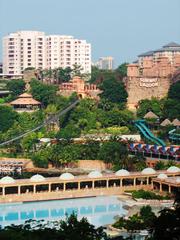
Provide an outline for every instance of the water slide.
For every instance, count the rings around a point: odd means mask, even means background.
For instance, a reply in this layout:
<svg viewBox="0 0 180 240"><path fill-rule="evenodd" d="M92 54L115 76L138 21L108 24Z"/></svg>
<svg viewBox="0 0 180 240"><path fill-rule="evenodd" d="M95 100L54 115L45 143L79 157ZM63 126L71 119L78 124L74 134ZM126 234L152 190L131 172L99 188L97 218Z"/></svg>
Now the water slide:
<svg viewBox="0 0 180 240"><path fill-rule="evenodd" d="M157 145L166 146L166 145L164 141L154 136L154 135L145 124L145 120L137 120L133 122L136 124L135 125L140 131L143 135L144 137L153 142L157 144Z"/></svg>
<svg viewBox="0 0 180 240"><path fill-rule="evenodd" d="M168 132L169 136L169 140L170 139L174 141L180 141L180 134L174 132L176 132L176 129L174 129Z"/></svg>

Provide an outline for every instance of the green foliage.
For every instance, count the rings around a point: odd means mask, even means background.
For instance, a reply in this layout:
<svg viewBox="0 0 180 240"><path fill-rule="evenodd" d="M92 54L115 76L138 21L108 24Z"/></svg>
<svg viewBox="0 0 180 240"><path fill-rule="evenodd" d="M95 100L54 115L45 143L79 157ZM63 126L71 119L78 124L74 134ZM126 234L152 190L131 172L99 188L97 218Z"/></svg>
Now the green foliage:
<svg viewBox="0 0 180 240"><path fill-rule="evenodd" d="M73 214L65 218L67 219L61 221L44 223L42 220L38 221L32 220L26 221L25 224L19 225L14 225L6 227L0 230L0 239L7 240L32 240L30 239L39 240L46 240L50 239L57 240L98 240L107 239L107 235L104 231L103 227L95 228L95 226L89 223L85 217L78 221L77 215Z"/></svg>
<svg viewBox="0 0 180 240"><path fill-rule="evenodd" d="M146 205L146 206L141 207L140 212L141 219L143 220L143 224L145 229L148 229L153 227L154 225L154 221L156 220L156 216L155 215L153 211L152 213L152 209L150 205Z"/></svg>
<svg viewBox="0 0 180 240"><path fill-rule="evenodd" d="M178 240L180 235L180 226L179 222L180 210L180 206L179 202L177 202L174 204L174 208L164 208L164 209L160 211L160 214L155 221L153 230L152 239L159 240L159 239L168 240L172 240L176 239Z"/></svg>
<svg viewBox="0 0 180 240"><path fill-rule="evenodd" d="M47 105L55 102L57 87L53 85L48 85L44 84L39 81L35 79L32 79L30 83L31 88L31 92L34 98L41 102L44 106L48 106Z"/></svg>
<svg viewBox="0 0 180 240"><path fill-rule="evenodd" d="M5 99L4 98L0 98L0 104L1 104L5 103Z"/></svg>
<svg viewBox="0 0 180 240"><path fill-rule="evenodd" d="M155 215L152 211L152 208L148 205L146 206L141 207L140 212L135 214L131 216L127 219L125 219L122 217L117 220L113 225L116 228L122 229L123 228L127 230L128 231L133 232L138 230L151 229L154 227L154 221L156 220L156 216Z"/></svg>
<svg viewBox="0 0 180 240"><path fill-rule="evenodd" d="M164 117L167 118L168 118L172 120L176 118L180 119L180 101L176 99L168 99L165 101L164 108Z"/></svg>
<svg viewBox="0 0 180 240"><path fill-rule="evenodd" d="M132 196L133 198L137 198L148 199L146 200L150 199L154 199L158 200L169 199L169 198L168 196L164 196L158 195L153 192L149 191L146 191L142 189L141 190L133 191Z"/></svg>
<svg viewBox="0 0 180 240"><path fill-rule="evenodd" d="M14 79L9 81L8 80L6 87L7 85L7 90L9 90L10 91L13 98L19 95L24 92L25 88L25 82L21 79Z"/></svg>
<svg viewBox="0 0 180 240"><path fill-rule="evenodd" d="M100 84L100 88L103 92L100 95L100 97L108 100L113 103L123 103L125 104L127 100L128 95L125 89L125 87L123 83L119 81L118 81L114 78L110 78L108 79L103 81L101 85Z"/></svg>
<svg viewBox="0 0 180 240"><path fill-rule="evenodd" d="M155 170L163 170L167 169L167 164L166 164L162 161L158 161L155 165Z"/></svg>
<svg viewBox="0 0 180 240"><path fill-rule="evenodd" d="M41 132L37 133L35 132L33 132L24 137L21 141L21 145L24 152L29 152L33 151L32 152L36 150L36 144L38 143L38 139L42 138L43 136L43 134Z"/></svg>
<svg viewBox="0 0 180 240"><path fill-rule="evenodd" d="M31 158L33 162L36 167L45 168L49 167L48 166L48 163L50 159L49 158L49 154L48 147L47 149L43 149L39 151L34 153Z"/></svg>
<svg viewBox="0 0 180 240"><path fill-rule="evenodd" d="M75 125L74 124L70 124L65 127L61 129L60 130L57 134L56 137L59 138L69 139L79 137L81 132L79 128Z"/></svg>
<svg viewBox="0 0 180 240"><path fill-rule="evenodd" d="M35 70L35 68L33 67L28 67L24 69L24 71Z"/></svg>
<svg viewBox="0 0 180 240"><path fill-rule="evenodd" d="M119 65L115 71L120 74L121 77L126 77L127 75L127 67L128 63L121 63L123 64Z"/></svg>
<svg viewBox="0 0 180 240"><path fill-rule="evenodd" d="M0 106L0 132L4 132L8 130L13 124L14 123L18 116L16 112L10 107L6 106Z"/></svg>
<svg viewBox="0 0 180 240"><path fill-rule="evenodd" d="M163 99L161 100L154 98L150 99L152 100L147 99L141 100L139 103L138 109L137 112L137 116L142 118L148 111L152 111L153 112L158 116L159 116L159 117L163 115L163 107L164 101Z"/></svg>
<svg viewBox="0 0 180 240"><path fill-rule="evenodd" d="M57 72L58 79L58 83L67 82L69 82L70 78L71 80L71 75L72 69L70 67L62 68L61 67L57 69L58 73Z"/></svg>
<svg viewBox="0 0 180 240"><path fill-rule="evenodd" d="M180 93L179 95L180 91L180 81L177 82L171 85L169 90L168 93L168 98L173 99L179 101L180 101Z"/></svg>
<svg viewBox="0 0 180 240"><path fill-rule="evenodd" d="M127 145L123 143L114 141L109 141L111 142L107 142L103 143L100 149L99 153L98 158L106 162L107 163L112 163L119 166L124 166L126 161L128 157L128 154Z"/></svg>

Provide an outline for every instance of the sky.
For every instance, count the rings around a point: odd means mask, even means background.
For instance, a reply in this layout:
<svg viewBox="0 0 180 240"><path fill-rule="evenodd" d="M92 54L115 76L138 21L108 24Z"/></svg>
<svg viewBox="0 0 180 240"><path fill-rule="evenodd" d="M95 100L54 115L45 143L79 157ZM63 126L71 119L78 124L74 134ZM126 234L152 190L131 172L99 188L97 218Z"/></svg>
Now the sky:
<svg viewBox="0 0 180 240"><path fill-rule="evenodd" d="M99 57L106 56L110 56L114 57L116 65L125 62L130 62L136 60L138 54L158 48L172 41L180 44L180 0L0 0L0 62L2 59L2 37L11 32L15 32L19 30L34 30L43 31L47 34L51 34L72 35L76 38L85 39L92 44L92 61L97 61Z"/></svg>

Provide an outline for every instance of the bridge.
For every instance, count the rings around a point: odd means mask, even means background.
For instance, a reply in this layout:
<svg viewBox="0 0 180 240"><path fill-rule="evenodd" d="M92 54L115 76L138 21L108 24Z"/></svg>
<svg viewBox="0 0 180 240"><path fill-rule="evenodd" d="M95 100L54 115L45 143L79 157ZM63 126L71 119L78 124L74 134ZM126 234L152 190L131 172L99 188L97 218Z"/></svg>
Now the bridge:
<svg viewBox="0 0 180 240"><path fill-rule="evenodd" d="M54 122L58 120L59 118L60 117L68 112L76 106L79 102L79 100L76 100L76 101L70 104L69 106L53 115L47 118L44 122L40 124L36 127L22 134L4 142L0 143L0 147L3 146L7 145L16 141L30 134L31 133L36 131L40 129L45 126L49 125L52 122Z"/></svg>

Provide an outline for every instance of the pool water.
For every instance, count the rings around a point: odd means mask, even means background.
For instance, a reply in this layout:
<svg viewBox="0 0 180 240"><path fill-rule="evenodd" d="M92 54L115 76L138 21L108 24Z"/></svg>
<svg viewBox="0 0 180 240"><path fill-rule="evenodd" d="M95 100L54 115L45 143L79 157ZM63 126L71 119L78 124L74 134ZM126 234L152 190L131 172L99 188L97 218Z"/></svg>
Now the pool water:
<svg viewBox="0 0 180 240"><path fill-rule="evenodd" d="M69 215L74 212L76 213L79 219L86 217L90 223L98 227L103 225L110 224L114 222L114 217L118 215L120 216L124 216L128 213L123 207L125 202L121 202L116 196L102 196L100 197L83 198L75 199L71 199L50 201L46 201L25 203L0 204L0 224L2 227L13 224L21 224L27 220L30 219L40 220L43 219L46 221L51 221L51 220L55 221L65 219L67 213Z"/></svg>

